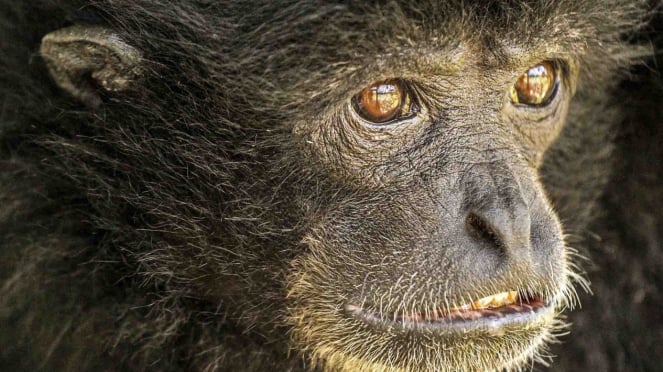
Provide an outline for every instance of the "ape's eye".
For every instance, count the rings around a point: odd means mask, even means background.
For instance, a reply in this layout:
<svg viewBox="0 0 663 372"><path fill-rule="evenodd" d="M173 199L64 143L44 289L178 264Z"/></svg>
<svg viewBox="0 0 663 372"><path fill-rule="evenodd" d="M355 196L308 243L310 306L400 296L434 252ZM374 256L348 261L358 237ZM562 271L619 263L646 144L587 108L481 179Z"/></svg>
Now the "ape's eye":
<svg viewBox="0 0 663 372"><path fill-rule="evenodd" d="M554 96L556 90L557 80L557 73L555 63L545 61L531 68L519 77L517 81L511 90L511 97L512 103L533 106L543 106L549 103Z"/></svg>
<svg viewBox="0 0 663 372"><path fill-rule="evenodd" d="M353 108L360 117L372 123L379 124L385 124L397 119L410 115L411 107L411 100L406 87L402 81L395 79L375 83L359 92L353 99Z"/></svg>

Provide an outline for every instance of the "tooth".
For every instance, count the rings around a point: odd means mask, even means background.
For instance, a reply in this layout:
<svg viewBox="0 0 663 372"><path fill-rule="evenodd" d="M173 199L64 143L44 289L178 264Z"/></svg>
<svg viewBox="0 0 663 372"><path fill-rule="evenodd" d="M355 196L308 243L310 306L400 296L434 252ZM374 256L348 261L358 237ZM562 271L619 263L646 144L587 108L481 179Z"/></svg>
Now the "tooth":
<svg viewBox="0 0 663 372"><path fill-rule="evenodd" d="M480 309L484 308L488 306L492 300L491 301L491 297L485 297L476 301L472 304L474 309Z"/></svg>
<svg viewBox="0 0 663 372"><path fill-rule="evenodd" d="M453 307L449 309L449 312L461 312L469 310L482 310L491 308L495 308L512 305L518 303L519 295L517 291L509 291L507 292L502 292L489 296L481 298L471 303Z"/></svg>
<svg viewBox="0 0 663 372"><path fill-rule="evenodd" d="M492 296L490 305L491 305L494 307L498 307L505 302L506 296L508 296L508 293L502 292L504 293L499 293L495 295Z"/></svg>
<svg viewBox="0 0 663 372"><path fill-rule="evenodd" d="M469 310L471 310L473 304L467 305L469 304L466 304L458 306L454 307L452 307L448 310L451 312L459 312Z"/></svg>
<svg viewBox="0 0 663 372"><path fill-rule="evenodd" d="M510 291L508 292L503 292L493 295L482 298L472 303L472 309L479 310L489 308L495 308L515 303L518 298L518 293L514 291Z"/></svg>

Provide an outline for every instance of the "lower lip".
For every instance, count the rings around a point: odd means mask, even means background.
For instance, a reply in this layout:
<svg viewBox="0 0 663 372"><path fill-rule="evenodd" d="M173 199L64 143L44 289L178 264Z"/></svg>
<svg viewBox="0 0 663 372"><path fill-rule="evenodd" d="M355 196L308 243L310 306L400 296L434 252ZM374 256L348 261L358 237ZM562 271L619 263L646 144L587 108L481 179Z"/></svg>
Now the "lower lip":
<svg viewBox="0 0 663 372"><path fill-rule="evenodd" d="M535 324L554 312L554 306L538 300L532 300L526 303L506 305L498 308L479 310L469 310L457 311L441 316L430 316L426 317L417 315L409 316L396 316L387 318L353 305L346 305L345 310L352 316L372 325L380 327L389 327L421 331L428 330L440 332L453 332L486 329L496 329L516 325Z"/></svg>

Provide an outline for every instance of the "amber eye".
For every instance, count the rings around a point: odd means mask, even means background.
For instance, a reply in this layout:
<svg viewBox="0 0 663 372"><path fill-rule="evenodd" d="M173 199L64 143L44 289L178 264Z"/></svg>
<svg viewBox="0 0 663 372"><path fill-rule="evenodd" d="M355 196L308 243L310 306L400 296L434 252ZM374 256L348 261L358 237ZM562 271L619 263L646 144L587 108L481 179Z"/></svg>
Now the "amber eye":
<svg viewBox="0 0 663 372"><path fill-rule="evenodd" d="M533 106L543 106L549 103L552 99L555 92L557 78L556 73L556 69L554 64L546 61L539 64L531 68L519 77L517 81L511 90L511 97L512 103Z"/></svg>
<svg viewBox="0 0 663 372"><path fill-rule="evenodd" d="M362 118L372 123L379 124L384 124L405 116L410 114L411 105L410 98L404 85L400 80L393 79L375 83L359 92L353 99L353 108Z"/></svg>

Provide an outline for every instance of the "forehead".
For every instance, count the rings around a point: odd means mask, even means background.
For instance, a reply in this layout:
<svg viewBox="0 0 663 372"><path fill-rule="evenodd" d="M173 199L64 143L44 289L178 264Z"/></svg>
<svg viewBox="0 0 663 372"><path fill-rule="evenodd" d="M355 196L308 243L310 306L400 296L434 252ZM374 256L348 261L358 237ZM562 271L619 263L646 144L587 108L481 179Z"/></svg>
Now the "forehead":
<svg viewBox="0 0 663 372"><path fill-rule="evenodd" d="M272 56L272 61L278 63L281 71L290 69L299 73L308 70L305 81L317 80L314 88L343 85L343 81L351 83L348 90L383 77L423 75L443 75L452 74L465 67L479 64L483 67L493 67L519 70L543 58L579 52L588 44L587 38L595 38L596 28L578 20L581 10L597 13L594 6L578 7L583 1L575 1L576 7L562 6L567 1L421 1L338 2L316 2L316 6L306 7L299 3L298 14L290 19L281 12L271 22L261 25L262 34L286 35L297 46L279 55L287 62L276 62L280 56ZM301 75L293 77L293 81L301 81ZM338 84L328 81L337 78Z"/></svg>
<svg viewBox="0 0 663 372"><path fill-rule="evenodd" d="M452 65L454 60L473 58L485 65L513 64L529 57L536 59L538 55L581 54L592 44L615 38L616 33L623 30L625 21L633 7L626 2L616 1L484 1L458 0L438 1L423 0L419 1L375 1L313 2L301 1L284 11L276 9L256 26L263 37L257 44L264 43L267 49L274 40L270 35L289 40L290 55L297 54L298 60L289 60L288 63L318 65L318 62L346 66L377 65L398 59L402 63L413 63L411 57L416 57L416 63L425 63L427 58Z"/></svg>
<svg viewBox="0 0 663 372"><path fill-rule="evenodd" d="M247 0L216 2L205 0L191 0L176 3L164 0L118 0L101 6L116 28L128 34L126 39L141 43L148 54L169 59L180 58L212 77L254 75L270 84L260 84L260 91L273 91L287 98L303 84L312 87L303 93L307 97L325 90L343 92L334 88L369 83L380 74L402 76L401 71L435 70L435 74L477 64L512 69L527 67L527 58L534 62L542 56L567 56L574 58L592 50L619 55L610 48L621 43L619 34L639 20L637 10L646 0L569 0L509 1L472 0L364 1L285 0L281 1Z"/></svg>
<svg viewBox="0 0 663 372"><path fill-rule="evenodd" d="M546 31L553 36L565 28L553 25L565 26L574 30L588 30L596 27L600 28L600 23L608 18L613 18L621 14L620 6L625 13L629 7L610 1L603 2L567 1L470 1L428 1L417 1L362 2L357 1L335 5L337 17L329 18L326 22L342 24L347 21L351 22L356 26L362 26L369 30L384 30L388 28L403 28L424 33L436 31L454 31L459 28L465 28L474 35L485 37L494 34L505 34L526 31Z"/></svg>
<svg viewBox="0 0 663 372"><path fill-rule="evenodd" d="M272 50L272 60L299 52L299 58L308 59L318 57L316 52L324 49L326 56L357 56L395 53L414 48L443 49L452 47L461 42L476 51L487 51L498 57L502 54L514 53L534 47L539 48L546 43L577 49L588 39L595 39L624 30L628 24L638 19L636 12L645 0L531 0L527 1L501 0L409 0L369 1L361 0L343 1L305 0L269 1L261 0L240 0L224 2L213 2L206 0L192 0L177 3L161 0L159 5L147 0L119 0L114 3L102 6L122 25L151 25L162 34L170 29L177 30L176 37L192 38L195 44L217 46L219 42L253 47L252 53ZM223 51L231 56L237 52L241 53L243 48L229 48Z"/></svg>

